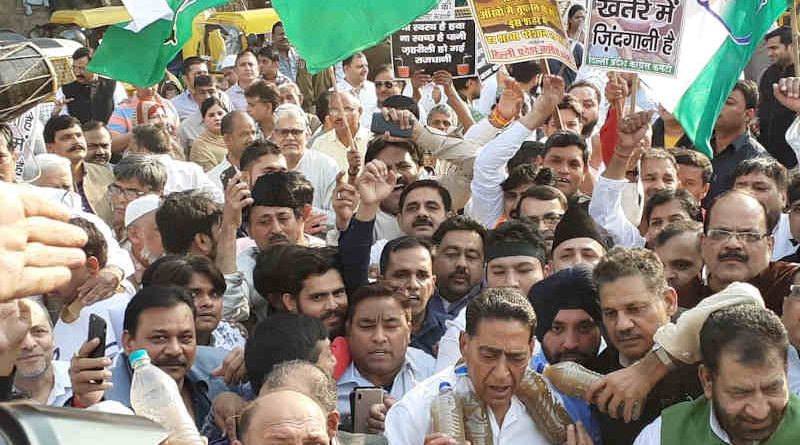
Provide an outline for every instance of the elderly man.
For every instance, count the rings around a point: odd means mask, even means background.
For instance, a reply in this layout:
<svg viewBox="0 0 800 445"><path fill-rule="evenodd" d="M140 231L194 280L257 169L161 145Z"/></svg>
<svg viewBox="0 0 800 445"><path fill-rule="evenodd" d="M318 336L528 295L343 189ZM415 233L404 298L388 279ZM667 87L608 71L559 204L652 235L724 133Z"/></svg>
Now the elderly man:
<svg viewBox="0 0 800 445"><path fill-rule="evenodd" d="M352 164L349 160L351 155L349 152L355 149L358 153L358 160L363 163L367 145L371 137L369 127L362 124L359 120L361 115L364 111L363 107L358 98L351 92L344 92L337 95L331 95L331 103L330 114L333 124L333 130L326 132L316 139L311 148L331 156L336 161L338 168L342 171L349 171ZM340 110L338 101L341 100L342 110ZM355 142L355 147L350 139L351 135Z"/></svg>
<svg viewBox="0 0 800 445"><path fill-rule="evenodd" d="M329 444L336 433L336 427L328 425L326 413L318 401L300 392L290 389L280 389L262 396L242 412L239 427L241 441L235 440L233 445L268 445L278 443L302 443ZM276 406L281 406L280 410L272 409Z"/></svg>
<svg viewBox="0 0 800 445"><path fill-rule="evenodd" d="M86 162L87 149L86 140L78 120L70 116L55 116L46 123L44 130L44 138L49 152L70 160L74 190L80 195L84 211L95 214L109 224L111 221L111 209L106 190L113 181L113 176L110 170L102 166Z"/></svg>
<svg viewBox="0 0 800 445"><path fill-rule="evenodd" d="M36 402L52 406L62 406L72 395L71 383L68 374L69 362L54 360L55 343L54 342L52 324L48 314L41 305L29 299L22 299L22 303L28 307L30 311L31 324L22 342L20 352L15 364L16 369L14 388Z"/></svg>
<svg viewBox="0 0 800 445"><path fill-rule="evenodd" d="M778 317L772 312L755 304L739 304L717 310L708 316L699 333L699 340L702 357L699 373L703 386L704 397L674 405L664 410L659 418L644 429L636 440L635 445L690 443L765 443L786 444L800 442L800 430L794 427L800 419L800 399L788 391L786 350L789 345L786 331Z"/></svg>
<svg viewBox="0 0 800 445"><path fill-rule="evenodd" d="M150 194L136 199L125 208L125 227L127 235L127 248L134 262L134 266L136 271L130 279L136 287L140 284L143 272L159 258L164 254L164 249L155 219L155 215L161 200L159 196Z"/></svg>
<svg viewBox="0 0 800 445"><path fill-rule="evenodd" d="M289 170L301 172L312 184L314 189L313 205L316 213L324 213L328 222L333 223L335 219L335 215L331 206L331 202L336 184L337 176L340 170L335 160L326 154L307 148L307 125L305 112L299 107L288 103L277 108L274 113L275 123L271 138L272 142L279 146L286 159Z"/></svg>
<svg viewBox="0 0 800 445"><path fill-rule="evenodd" d="M32 182L34 185L72 191L74 187L72 178L71 165L70 161L66 158L52 153L47 153L34 156L34 163L38 165L39 169L39 175Z"/></svg>
<svg viewBox="0 0 800 445"><path fill-rule="evenodd" d="M126 226L125 221L126 208L135 199L148 195L161 196L164 192L167 176L166 169L158 160L151 157L133 155L122 159L114 168L115 181L109 186L108 192L111 202L113 214L112 225L120 241L124 243L126 236L125 230Z"/></svg>

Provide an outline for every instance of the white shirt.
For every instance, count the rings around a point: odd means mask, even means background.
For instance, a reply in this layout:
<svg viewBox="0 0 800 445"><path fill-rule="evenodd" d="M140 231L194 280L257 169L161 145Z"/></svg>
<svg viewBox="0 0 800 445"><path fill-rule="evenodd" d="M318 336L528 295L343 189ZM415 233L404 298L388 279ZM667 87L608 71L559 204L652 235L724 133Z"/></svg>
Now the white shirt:
<svg viewBox="0 0 800 445"><path fill-rule="evenodd" d="M800 396L800 356L796 347L790 345L787 352L788 364L788 382L789 390L796 395Z"/></svg>
<svg viewBox="0 0 800 445"><path fill-rule="evenodd" d="M778 223L773 230L772 234L774 238L774 245L772 253L772 260L777 261L786 256L795 253L797 246L792 245L791 240L792 238L789 218L787 213L781 213Z"/></svg>
<svg viewBox="0 0 800 445"><path fill-rule="evenodd" d="M317 138L310 149L326 154L334 159L339 169L346 172L349 168L347 157L348 148L337 138L335 130L330 130ZM356 146L361 158L363 164L365 154L368 142L371 138L371 133L364 127L360 127L354 137Z"/></svg>
<svg viewBox="0 0 800 445"><path fill-rule="evenodd" d="M102 318L106 323L105 356L113 359L121 350L121 339L116 336L109 309L116 307L126 307L132 297L124 293L116 294L105 300L100 301L90 306L81 309L78 319L71 323L66 323L61 317L57 320L53 329L53 337L58 351L56 357L61 360L70 360L78 351L88 338L90 315L93 314Z"/></svg>
<svg viewBox="0 0 800 445"><path fill-rule="evenodd" d="M68 371L70 365L70 361L52 360L51 365L53 370L54 382L47 401L47 406L63 407L66 402L73 395L71 382Z"/></svg>
<svg viewBox="0 0 800 445"><path fill-rule="evenodd" d="M215 202L222 204L224 201L224 195L222 190L212 183L200 166L194 163L176 160L168 154L158 154L154 156L164 165L167 175L167 179L164 191L165 196L171 193L180 191L195 190L209 194Z"/></svg>
<svg viewBox="0 0 800 445"><path fill-rule="evenodd" d="M226 92L229 98L234 110L243 111L247 111L247 105L246 98L243 90L238 83L229 88Z"/></svg>
<svg viewBox="0 0 800 445"><path fill-rule="evenodd" d="M409 346L406 351L404 364L395 377L389 395L399 400L421 382L434 374L434 358L421 350ZM351 415L350 398L351 392L357 387L371 387L376 386L362 376L356 367L353 361L337 381L337 390L338 398L337 405L339 413L344 417Z"/></svg>
<svg viewBox="0 0 800 445"><path fill-rule="evenodd" d="M333 210L331 201L336 184L336 178L340 170L335 160L324 153L306 148L303 155L294 170L303 174L312 184L314 188L313 206L316 213L326 213L328 217L327 223L331 224L335 224L335 214Z"/></svg>
<svg viewBox="0 0 800 445"><path fill-rule="evenodd" d="M661 435L662 417L660 416L643 429L637 437L633 445L656 445L661 444ZM713 405L708 416L710 417L709 422L712 432L724 443L729 445L732 444L728 435L719 424L714 413Z"/></svg>
<svg viewBox="0 0 800 445"><path fill-rule="evenodd" d="M366 79L360 88L355 87L345 80L341 80L337 84L338 89L342 91L351 91L357 94L361 104L362 110L360 121L361 128L371 128L371 125L373 113L377 111L377 96L374 83Z"/></svg>
<svg viewBox="0 0 800 445"><path fill-rule="evenodd" d="M440 340L436 364L436 371L438 372L454 366L461 357L460 347L459 343L461 333L466 330L466 306L460 310L457 316L454 319L445 321L446 331Z"/></svg>
<svg viewBox="0 0 800 445"><path fill-rule="evenodd" d="M396 217L382 210L379 210L376 215L374 231L374 239L379 240L383 239L390 240L405 236L405 233L400 228Z"/></svg>
<svg viewBox="0 0 800 445"><path fill-rule="evenodd" d="M501 185L507 178L506 163L512 158L531 131L519 122L515 122L499 136L488 143L475 159L474 176L470 186L472 194L472 203L469 209L469 215L479 221L487 228L493 228L504 211L503 193Z"/></svg>
<svg viewBox="0 0 800 445"><path fill-rule="evenodd" d="M456 393L463 393L474 390L469 377L457 377L453 367L449 367L423 382L405 396L387 412L384 435L390 445L419 445L423 443L426 435L431 434L431 422L430 409L441 382L446 381L451 383ZM550 443L540 431L527 412L523 404L516 396L512 396L511 405L503 420L503 425L499 425L492 410L488 408L488 415L492 432L492 442L496 445L542 445Z"/></svg>
<svg viewBox="0 0 800 445"><path fill-rule="evenodd" d="M604 228L612 237L615 244L627 248L644 247L646 240L641 235L637 227L630 223L626 216L622 206L623 193L629 181L625 179L617 180L600 176L594 188L592 199L589 204L589 213L598 225Z"/></svg>

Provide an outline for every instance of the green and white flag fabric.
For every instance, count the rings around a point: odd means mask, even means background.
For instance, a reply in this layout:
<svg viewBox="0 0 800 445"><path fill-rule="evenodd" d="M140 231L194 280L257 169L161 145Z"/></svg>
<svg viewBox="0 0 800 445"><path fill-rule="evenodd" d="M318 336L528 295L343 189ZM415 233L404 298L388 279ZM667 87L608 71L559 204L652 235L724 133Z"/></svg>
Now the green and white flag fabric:
<svg viewBox="0 0 800 445"><path fill-rule="evenodd" d="M129 22L122 23L108 27L102 41L88 67L91 71L138 86L150 86L156 84L163 78L167 65L175 57L192 35L192 23L195 16L204 10L225 4L230 0L124 0L124 5L133 19Z"/></svg>
<svg viewBox="0 0 800 445"><path fill-rule="evenodd" d="M790 0L685 0L683 26L678 59L677 77L672 78L649 75L640 75L658 101L680 121L684 129L697 148L709 157L713 157L710 141L716 119L739 76L764 36L791 4Z"/></svg>
<svg viewBox="0 0 800 445"><path fill-rule="evenodd" d="M272 4L280 16L289 39L306 62L310 73L319 72L361 50L375 45L389 35L411 22L437 5L440 0L273 0Z"/></svg>

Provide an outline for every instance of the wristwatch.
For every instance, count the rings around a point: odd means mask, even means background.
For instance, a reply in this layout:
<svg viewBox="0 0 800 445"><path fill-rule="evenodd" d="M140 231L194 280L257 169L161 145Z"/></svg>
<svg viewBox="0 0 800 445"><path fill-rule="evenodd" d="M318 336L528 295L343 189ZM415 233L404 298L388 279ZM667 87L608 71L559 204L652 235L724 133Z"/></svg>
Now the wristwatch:
<svg viewBox="0 0 800 445"><path fill-rule="evenodd" d="M667 367L668 370L671 371L677 368L677 364L673 361L669 354L663 346L663 345L656 343L652 351L662 364Z"/></svg>

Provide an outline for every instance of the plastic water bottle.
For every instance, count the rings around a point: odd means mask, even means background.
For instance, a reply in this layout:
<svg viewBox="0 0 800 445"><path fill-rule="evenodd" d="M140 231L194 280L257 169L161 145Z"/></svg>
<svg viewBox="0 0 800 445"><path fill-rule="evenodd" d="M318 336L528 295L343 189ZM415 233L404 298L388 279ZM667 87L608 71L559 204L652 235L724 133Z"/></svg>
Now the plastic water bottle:
<svg viewBox="0 0 800 445"><path fill-rule="evenodd" d="M185 406L176 383L170 376L157 367L151 364L149 356L145 350L136 350L128 357L134 372L132 381L130 398L132 408L137 415L143 416L158 423L167 430L170 445L200 445L204 443L194 423Z"/></svg>
<svg viewBox="0 0 800 445"><path fill-rule="evenodd" d="M431 406L431 413L433 425L433 432L443 433L453 439L459 444L466 444L463 414L461 404L449 382L441 382L439 386L439 392Z"/></svg>

